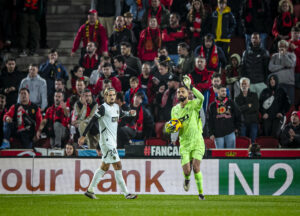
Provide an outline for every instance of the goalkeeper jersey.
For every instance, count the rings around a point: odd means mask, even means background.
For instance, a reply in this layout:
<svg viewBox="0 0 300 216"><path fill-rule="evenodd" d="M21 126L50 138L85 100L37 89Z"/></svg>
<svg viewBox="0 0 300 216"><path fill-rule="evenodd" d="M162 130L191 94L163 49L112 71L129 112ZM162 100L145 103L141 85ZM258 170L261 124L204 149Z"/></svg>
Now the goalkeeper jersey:
<svg viewBox="0 0 300 216"><path fill-rule="evenodd" d="M195 95L196 99L188 101L188 103L182 108L179 102L176 106L172 108L171 117L175 119L179 119L182 123L182 127L179 132L179 136L180 146L181 150L187 150L200 149L205 148L202 135L202 125L200 117L200 110L201 110L204 98L202 94L195 88L193 88L192 91Z"/></svg>

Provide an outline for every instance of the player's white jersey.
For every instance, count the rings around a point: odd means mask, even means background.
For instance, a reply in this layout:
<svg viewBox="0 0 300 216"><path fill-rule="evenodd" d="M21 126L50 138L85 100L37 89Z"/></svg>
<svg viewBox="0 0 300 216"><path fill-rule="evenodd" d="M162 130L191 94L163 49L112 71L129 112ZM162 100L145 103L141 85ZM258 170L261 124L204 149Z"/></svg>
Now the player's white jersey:
<svg viewBox="0 0 300 216"><path fill-rule="evenodd" d="M102 145L107 145L116 147L117 145L117 134L118 122L120 113L120 109L118 105L117 104L109 105L107 103L103 103L100 107L95 114L96 117L98 117L100 136L99 144Z"/></svg>

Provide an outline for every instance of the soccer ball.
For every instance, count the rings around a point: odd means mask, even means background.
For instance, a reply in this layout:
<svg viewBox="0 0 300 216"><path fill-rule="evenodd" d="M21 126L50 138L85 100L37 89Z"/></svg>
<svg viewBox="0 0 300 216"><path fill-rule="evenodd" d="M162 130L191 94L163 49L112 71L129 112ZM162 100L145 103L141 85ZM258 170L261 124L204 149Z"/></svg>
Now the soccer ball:
<svg viewBox="0 0 300 216"><path fill-rule="evenodd" d="M166 123L165 126L165 132L168 133L173 133L178 132L181 127L182 129L182 125L180 121L181 120L176 119L172 119Z"/></svg>

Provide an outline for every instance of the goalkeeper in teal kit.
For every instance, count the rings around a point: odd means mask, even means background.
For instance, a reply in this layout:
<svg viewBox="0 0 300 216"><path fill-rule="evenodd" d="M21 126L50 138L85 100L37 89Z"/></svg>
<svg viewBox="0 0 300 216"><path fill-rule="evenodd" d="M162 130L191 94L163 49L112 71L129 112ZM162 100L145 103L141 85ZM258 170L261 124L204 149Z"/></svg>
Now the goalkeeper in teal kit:
<svg viewBox="0 0 300 216"><path fill-rule="evenodd" d="M182 126L179 131L180 151L181 159L181 163L183 170L185 180L184 181L184 190L188 192L190 185L190 180L191 170L193 169L199 195L199 200L204 200L202 180L202 174L200 170L200 164L204 154L205 150L205 146L202 134L202 125L200 117L200 111L202 107L204 96L195 88L191 85L191 81L188 76L184 76L183 79L184 86L177 89L177 97L180 103L173 107L171 114L172 119L177 119L181 122ZM196 98L193 100L189 100L188 97L189 93L188 90L192 90Z"/></svg>

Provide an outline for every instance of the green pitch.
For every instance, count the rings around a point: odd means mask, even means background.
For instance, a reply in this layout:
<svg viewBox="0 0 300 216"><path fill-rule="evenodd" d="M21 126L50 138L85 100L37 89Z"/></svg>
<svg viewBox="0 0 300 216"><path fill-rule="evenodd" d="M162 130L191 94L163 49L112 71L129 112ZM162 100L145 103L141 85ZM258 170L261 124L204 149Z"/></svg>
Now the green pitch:
<svg viewBox="0 0 300 216"><path fill-rule="evenodd" d="M285 216L300 215L300 196L216 196L206 196L206 200L200 201L197 196L157 195L140 195L137 200L125 200L123 196L119 195L98 195L99 200L91 200L82 195L0 195L0 215L11 216L17 215L44 216L50 215L59 216L63 215L90 216L95 215L99 216L108 215L110 216L115 215L128 215L133 216L140 215L144 216L153 215L181 215L179 216L196 215L215 216L220 215L233 216L235 215L240 216L268 215L266 216L276 215Z"/></svg>

